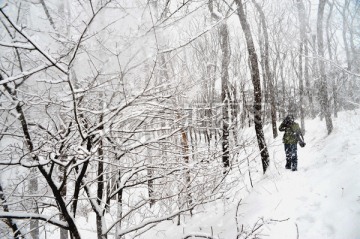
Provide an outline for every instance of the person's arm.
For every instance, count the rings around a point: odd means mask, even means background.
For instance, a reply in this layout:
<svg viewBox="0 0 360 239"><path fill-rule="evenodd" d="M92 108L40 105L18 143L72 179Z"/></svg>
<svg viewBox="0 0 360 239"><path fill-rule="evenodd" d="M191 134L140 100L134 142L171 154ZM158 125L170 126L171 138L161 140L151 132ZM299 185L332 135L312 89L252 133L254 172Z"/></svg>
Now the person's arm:
<svg viewBox="0 0 360 239"><path fill-rule="evenodd" d="M288 126L286 121L285 120L280 124L279 129L279 131L285 131L285 130Z"/></svg>

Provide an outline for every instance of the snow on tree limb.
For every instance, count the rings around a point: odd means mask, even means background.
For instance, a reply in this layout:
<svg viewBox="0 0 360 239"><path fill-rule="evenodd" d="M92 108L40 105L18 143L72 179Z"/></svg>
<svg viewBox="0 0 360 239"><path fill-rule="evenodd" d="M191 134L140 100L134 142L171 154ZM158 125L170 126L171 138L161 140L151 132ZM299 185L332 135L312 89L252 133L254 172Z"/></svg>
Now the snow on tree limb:
<svg viewBox="0 0 360 239"><path fill-rule="evenodd" d="M178 215L187 211L191 210L197 206L209 202L214 201L211 199L209 200L200 201L196 203L194 203L188 207L176 211L172 213L161 217L149 219L144 221L141 223L137 225L123 230L119 232L117 236L122 236L124 235L140 229L152 224L159 223L159 222L167 220L173 218ZM117 221L110 225L106 232L106 234L119 222Z"/></svg>
<svg viewBox="0 0 360 239"><path fill-rule="evenodd" d="M69 226L68 225L66 222L55 219L54 216L49 216L41 214L32 213L16 212L0 212L0 218L22 219L36 219L47 222L56 226L63 228L68 229Z"/></svg>
<svg viewBox="0 0 360 239"><path fill-rule="evenodd" d="M28 44L20 43L13 43L1 42L0 40L0 46L12 48L19 48L27 50L34 50L36 49L32 46Z"/></svg>
<svg viewBox="0 0 360 239"><path fill-rule="evenodd" d="M18 75L6 78L5 79L0 81L0 85L3 85L14 81L25 77L28 77L34 74L44 70L52 66L52 65L43 64L45 65L41 65L29 71L24 71L22 72Z"/></svg>
<svg viewBox="0 0 360 239"><path fill-rule="evenodd" d="M26 33L15 23L11 20L9 16L0 8L0 11L2 14L15 30L27 40L35 49L49 61L51 62L53 66L54 66L63 73L67 75L68 73L69 72L60 65L59 64L57 60L56 60L51 56L44 50Z"/></svg>
<svg viewBox="0 0 360 239"><path fill-rule="evenodd" d="M356 77L360 77L360 74L353 71L348 70L346 67L342 66L334 61L321 56L317 56L315 57L307 55L305 55L303 56L312 59L314 59L331 64L331 66L332 66L342 71L348 73L346 74L352 75Z"/></svg>
<svg viewBox="0 0 360 239"><path fill-rule="evenodd" d="M160 54L168 53L184 47L188 45L211 30L215 27L220 24L231 16L233 16L231 15L237 11L235 10L234 10L230 12L226 17L222 18L219 20L214 24L204 30L184 43L182 43L178 46L173 48L161 50L159 53Z"/></svg>

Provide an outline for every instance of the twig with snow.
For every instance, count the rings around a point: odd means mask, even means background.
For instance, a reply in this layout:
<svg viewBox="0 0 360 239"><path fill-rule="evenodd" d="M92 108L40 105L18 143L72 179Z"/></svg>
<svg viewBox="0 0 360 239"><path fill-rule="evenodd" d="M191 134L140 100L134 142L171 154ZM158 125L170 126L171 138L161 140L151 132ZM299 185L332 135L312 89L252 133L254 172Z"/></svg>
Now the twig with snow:
<svg viewBox="0 0 360 239"><path fill-rule="evenodd" d="M9 16L4 12L2 8L0 8L0 11L1 13L15 30L29 42L35 49L49 61L51 62L53 66L54 66L58 69L63 73L67 75L68 73L69 72L65 69L60 65L59 65L57 61L45 51L26 33L15 23L11 20Z"/></svg>
<svg viewBox="0 0 360 239"><path fill-rule="evenodd" d="M45 221L49 223L65 229L68 229L69 227L67 223L63 221L58 220L53 218L53 216L49 216L35 213L31 213L15 212L0 212L0 218L22 219L35 219Z"/></svg>
<svg viewBox="0 0 360 239"><path fill-rule="evenodd" d="M27 50L34 50L36 49L32 46L28 44L20 43L9 43L0 41L0 46L12 48L19 48Z"/></svg>
<svg viewBox="0 0 360 239"><path fill-rule="evenodd" d="M43 64L45 65L41 65L29 71L24 71L19 74L15 76L9 77L0 81L0 85L3 85L14 81L25 77L28 77L36 73L44 70L52 66L53 65Z"/></svg>
<svg viewBox="0 0 360 239"><path fill-rule="evenodd" d="M168 53L184 47L188 45L200 37L208 32L221 23L231 16L233 16L231 15L237 11L235 10L234 10L226 17L221 19L214 24L209 27L194 37L190 39L186 42L176 47L168 49L163 50L159 52L161 54Z"/></svg>
<svg viewBox="0 0 360 239"><path fill-rule="evenodd" d="M239 239L242 231L243 231L243 225L241 229L242 230L240 230L238 218L238 213L241 203L242 199L240 199L237 205L235 218L237 229L237 235L236 239Z"/></svg>

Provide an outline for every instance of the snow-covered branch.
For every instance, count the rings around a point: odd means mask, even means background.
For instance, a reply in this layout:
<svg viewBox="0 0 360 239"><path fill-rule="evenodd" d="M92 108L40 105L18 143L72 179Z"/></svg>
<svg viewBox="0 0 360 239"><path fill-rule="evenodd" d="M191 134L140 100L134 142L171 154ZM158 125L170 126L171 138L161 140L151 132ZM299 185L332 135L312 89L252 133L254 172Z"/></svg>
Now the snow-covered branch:
<svg viewBox="0 0 360 239"><path fill-rule="evenodd" d="M0 80L0 85L6 84L22 78L31 76L32 75L39 72L44 70L52 66L53 65L49 65L45 64L43 65L41 65L29 71L24 71L22 72L18 75L6 78L1 81Z"/></svg>
<svg viewBox="0 0 360 239"><path fill-rule="evenodd" d="M55 219L54 216L49 216L41 214L32 213L16 212L0 212L0 218L22 219L35 219L47 222L56 226L66 229L68 229L69 226L68 225L66 222Z"/></svg>
<svg viewBox="0 0 360 239"><path fill-rule="evenodd" d="M74 49L73 53L68 64L69 68L72 64L72 63L74 60L80 47L80 43L81 44L86 33L90 27L90 26L95 19L102 10L106 8L106 6L113 0L109 0L103 4L96 12L93 12L93 14L90 19L87 23L80 36L78 40L77 39L77 44ZM91 5L92 11L93 9L92 3ZM91 3L91 1L89 2Z"/></svg>
<svg viewBox="0 0 360 239"><path fill-rule="evenodd" d="M176 47L168 49L166 49L159 51L159 54L162 54L171 52L182 48L190 44L205 34L211 30L215 27L222 23L231 16L233 16L231 15L237 11L235 10L231 12L230 13L227 17L226 17L219 20L214 24L207 28L201 32L199 33L195 36L183 43L180 43L180 45Z"/></svg>
<svg viewBox="0 0 360 239"><path fill-rule="evenodd" d="M0 41L0 46L12 48L19 48L27 50L35 50L35 49L32 45L21 43L8 43Z"/></svg>
<svg viewBox="0 0 360 239"><path fill-rule="evenodd" d="M307 55L302 55L305 57L312 59L317 59L323 62L329 63L331 66L336 68L348 74L356 77L360 79L360 74L357 73L353 71L349 71L347 68L342 66L334 61L330 59L324 58L326 57L317 56L315 57Z"/></svg>
<svg viewBox="0 0 360 239"><path fill-rule="evenodd" d="M5 13L3 9L0 9L0 11L2 14L16 31L28 41L34 48L50 62L51 62L53 66L54 66L63 73L67 75L68 73L68 71L61 66L58 62L57 60L56 60L51 56L36 43L30 36L14 22L11 20L9 16Z"/></svg>

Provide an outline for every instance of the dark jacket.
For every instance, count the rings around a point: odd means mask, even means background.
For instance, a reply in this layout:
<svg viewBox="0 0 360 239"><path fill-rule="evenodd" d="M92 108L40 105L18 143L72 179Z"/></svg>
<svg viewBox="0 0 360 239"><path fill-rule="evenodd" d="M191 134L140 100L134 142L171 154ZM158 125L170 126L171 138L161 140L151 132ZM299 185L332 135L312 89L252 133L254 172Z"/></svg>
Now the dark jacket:
<svg viewBox="0 0 360 239"><path fill-rule="evenodd" d="M304 141L303 138L299 124L295 122L289 122L285 121L283 122L282 122L279 128L279 131L285 131L285 133L283 137L283 143L286 144L297 144L299 141L302 142Z"/></svg>

